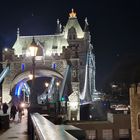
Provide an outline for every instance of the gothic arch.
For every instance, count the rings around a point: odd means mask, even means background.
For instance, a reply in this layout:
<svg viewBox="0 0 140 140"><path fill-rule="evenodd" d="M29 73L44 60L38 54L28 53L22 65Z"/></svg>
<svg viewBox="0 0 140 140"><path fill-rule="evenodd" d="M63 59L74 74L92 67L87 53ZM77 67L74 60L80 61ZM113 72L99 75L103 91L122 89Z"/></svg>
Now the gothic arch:
<svg viewBox="0 0 140 140"><path fill-rule="evenodd" d="M61 75L59 72L58 72L51 69L36 69L35 72L35 77L57 77L61 79L63 79L62 73ZM27 71L20 73L17 74L14 78L11 83L11 85L10 89L12 90L15 85L20 81L24 81L22 80L28 81L29 80L29 76L31 73L30 69L29 71L28 69Z"/></svg>
<svg viewBox="0 0 140 140"><path fill-rule="evenodd" d="M68 31L68 39L71 40L75 40L77 37L76 29L73 27L71 27Z"/></svg>

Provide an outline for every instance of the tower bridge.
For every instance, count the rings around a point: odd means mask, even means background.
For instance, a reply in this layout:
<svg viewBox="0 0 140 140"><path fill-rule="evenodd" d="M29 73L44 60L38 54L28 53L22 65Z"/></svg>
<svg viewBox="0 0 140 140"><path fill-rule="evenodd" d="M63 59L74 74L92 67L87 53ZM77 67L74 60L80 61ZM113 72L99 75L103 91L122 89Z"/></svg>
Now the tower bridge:
<svg viewBox="0 0 140 140"><path fill-rule="evenodd" d="M32 69L32 59L29 48L33 40L37 44L38 48L37 56L35 58L35 78L42 77L51 77L51 83L48 90L50 96L53 91L55 94L56 87L51 85L55 84L52 81L60 81L59 92L59 100L64 94L68 96L69 102L68 107L69 119L75 118L73 119L79 120L80 104L92 101L94 100L96 90L95 85L95 56L93 53L93 47L91 43L91 37L88 25L87 18L85 20L85 27L82 29L79 23L75 12L72 10L67 21L66 25L63 30L59 19L57 19L56 32L54 35L44 35L22 36L18 27L17 32L17 38L12 48L13 49L3 49L3 63L2 61L4 75L2 79L4 78L2 85L2 102L11 102L17 96L16 92L17 86L21 82L25 83L25 86L29 80L29 75Z"/></svg>

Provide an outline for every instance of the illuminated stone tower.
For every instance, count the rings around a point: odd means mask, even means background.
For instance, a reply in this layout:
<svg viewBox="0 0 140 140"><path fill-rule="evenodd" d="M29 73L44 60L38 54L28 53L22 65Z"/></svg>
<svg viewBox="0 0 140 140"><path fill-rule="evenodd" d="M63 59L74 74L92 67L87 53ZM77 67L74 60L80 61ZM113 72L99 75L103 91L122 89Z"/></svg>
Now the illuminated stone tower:
<svg viewBox="0 0 140 140"><path fill-rule="evenodd" d="M70 85L72 90L68 89L69 103L69 119L79 120L80 108L80 103L92 101L94 97L94 93L96 92L95 83L95 56L93 53L93 47L91 43L91 36L89 31L89 27L88 22L86 17L85 20L85 25L83 29L81 27L78 21L76 13L73 9L69 14L68 20L66 24L63 28L58 18L57 20L56 31L53 35L40 35L24 36L20 35L20 32L18 28L17 34L17 38L11 50L3 51L3 61L8 61L10 65L10 73L8 73L4 80L3 85L2 94L3 92L3 102L7 101L8 103L11 99L10 92L13 92L13 89L20 80L24 81L27 80L27 74L29 74L31 67L31 61L29 51L29 47L32 41L33 36L39 48L39 52L36 58L36 67L41 70L36 71L36 77L38 77L45 74L51 73L46 69L51 69L55 63L55 72L56 70L55 76L58 76L63 79L65 75L66 65L70 65L71 74L69 80L67 84ZM24 63L24 69L22 72L21 67ZM5 64L3 64L3 68L7 68Z"/></svg>

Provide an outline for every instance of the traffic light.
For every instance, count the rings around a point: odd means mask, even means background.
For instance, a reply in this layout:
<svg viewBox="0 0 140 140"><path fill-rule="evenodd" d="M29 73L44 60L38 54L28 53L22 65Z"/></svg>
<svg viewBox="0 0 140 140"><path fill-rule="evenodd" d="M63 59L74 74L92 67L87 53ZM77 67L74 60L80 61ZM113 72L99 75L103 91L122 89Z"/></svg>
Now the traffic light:
<svg viewBox="0 0 140 140"><path fill-rule="evenodd" d="M63 97L62 96L61 101L65 101L65 98Z"/></svg>

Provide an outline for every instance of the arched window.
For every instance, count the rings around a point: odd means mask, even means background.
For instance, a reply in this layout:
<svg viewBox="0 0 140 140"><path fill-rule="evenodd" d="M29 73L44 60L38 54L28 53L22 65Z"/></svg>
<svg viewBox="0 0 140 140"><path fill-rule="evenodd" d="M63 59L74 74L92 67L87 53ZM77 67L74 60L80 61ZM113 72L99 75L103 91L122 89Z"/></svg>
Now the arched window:
<svg viewBox="0 0 140 140"><path fill-rule="evenodd" d="M77 38L77 34L75 29L76 28L72 27L68 30L68 39L71 40L75 40Z"/></svg>

